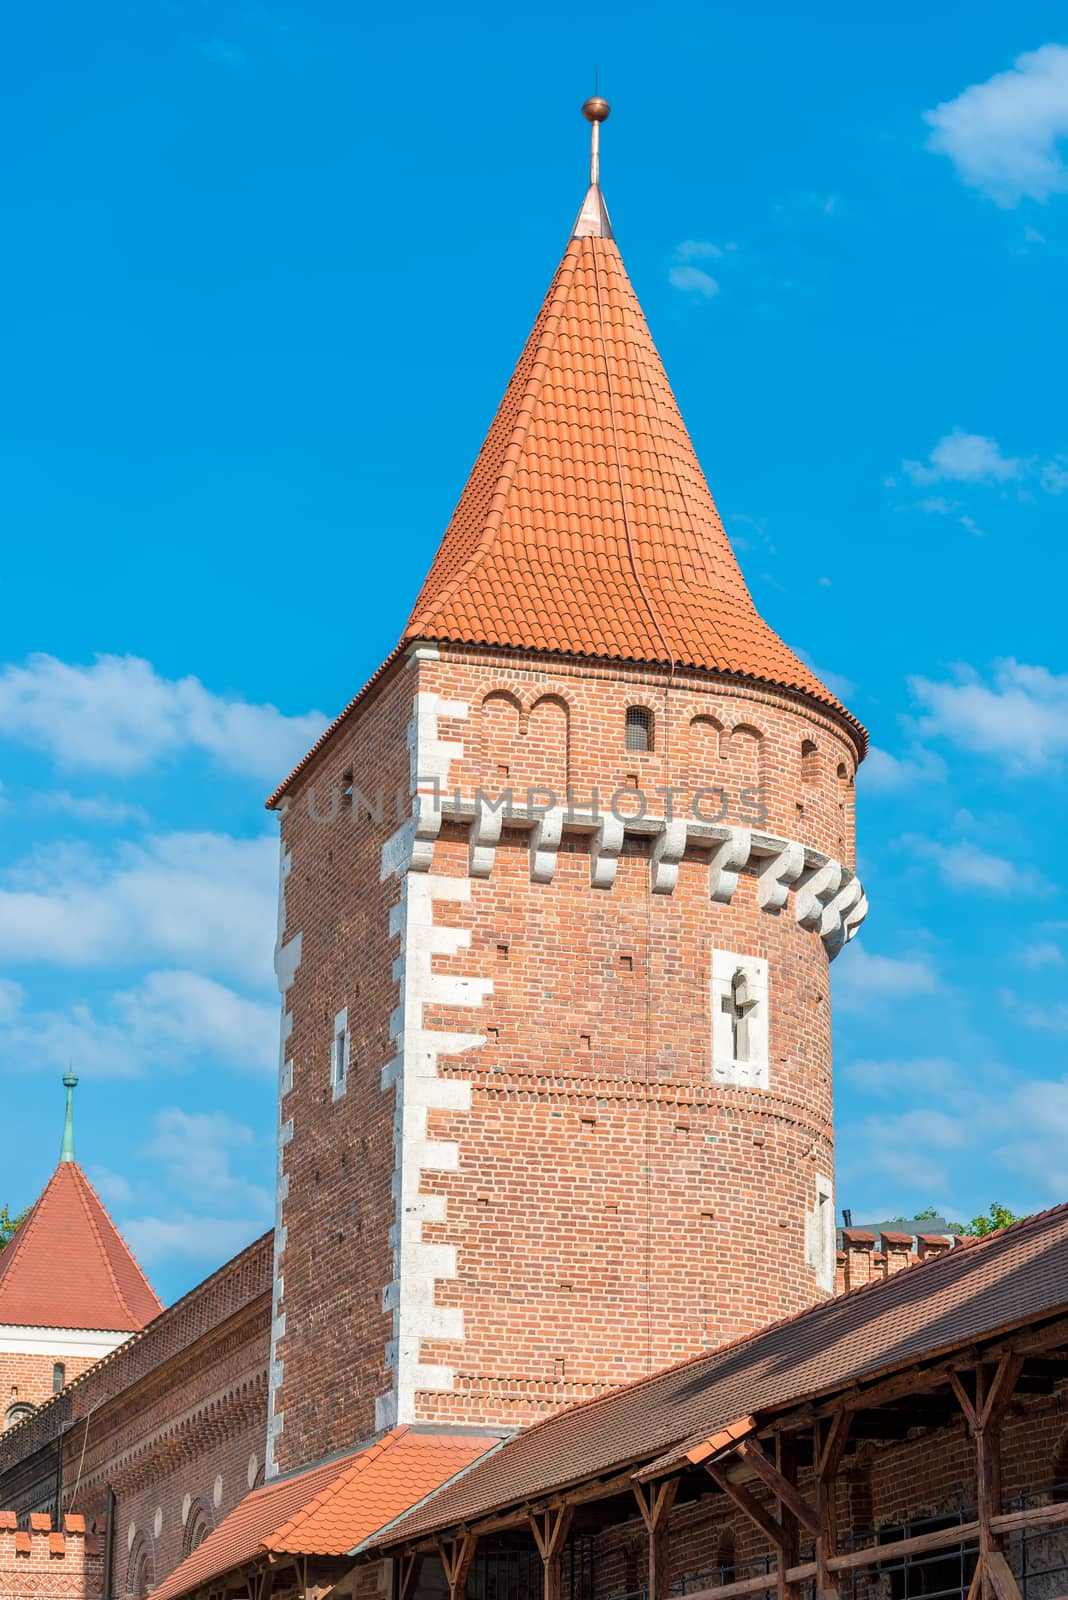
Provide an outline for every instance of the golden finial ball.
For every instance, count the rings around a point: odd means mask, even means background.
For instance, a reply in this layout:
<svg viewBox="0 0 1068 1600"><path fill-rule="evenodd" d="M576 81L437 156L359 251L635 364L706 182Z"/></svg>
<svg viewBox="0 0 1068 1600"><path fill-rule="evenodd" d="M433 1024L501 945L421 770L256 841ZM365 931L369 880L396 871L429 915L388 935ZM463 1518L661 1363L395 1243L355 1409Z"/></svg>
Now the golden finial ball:
<svg viewBox="0 0 1068 1600"><path fill-rule="evenodd" d="M582 107L582 114L592 123L601 123L607 120L610 114L610 107L607 101L599 96L595 96L586 100Z"/></svg>

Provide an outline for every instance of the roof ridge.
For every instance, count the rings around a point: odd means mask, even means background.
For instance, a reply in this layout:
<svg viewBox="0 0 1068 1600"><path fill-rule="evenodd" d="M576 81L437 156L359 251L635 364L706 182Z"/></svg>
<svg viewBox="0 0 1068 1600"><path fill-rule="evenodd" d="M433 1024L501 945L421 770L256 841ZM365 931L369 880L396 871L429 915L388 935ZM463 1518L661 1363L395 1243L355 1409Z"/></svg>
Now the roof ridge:
<svg viewBox="0 0 1068 1600"><path fill-rule="evenodd" d="M109 1252L99 1228L92 1208L87 1202L85 1190L103 1207L82 1170L76 1161L71 1161L65 1164L71 1167L78 1199L90 1228L97 1243L116 1297L128 1317L137 1320L118 1281ZM104 1213L114 1229L115 1224L105 1211Z"/></svg>
<svg viewBox="0 0 1068 1600"><path fill-rule="evenodd" d="M23 1223L19 1225L11 1239L0 1254L0 1297L2 1297L4 1281L25 1249L33 1231L35 1224L39 1222L39 1215L45 1198L58 1176L61 1167L57 1166L31 1208Z"/></svg>
<svg viewBox="0 0 1068 1600"><path fill-rule="evenodd" d="M142 1283L156 1301L160 1312L166 1309L156 1292L121 1230L97 1191L80 1165L76 1161L72 1163L84 1187L110 1226L123 1249L126 1257L132 1264ZM116 1278L109 1254L102 1239L101 1243L107 1257L109 1270L115 1280L117 1290L123 1303L131 1316L136 1316Z"/></svg>
<svg viewBox="0 0 1068 1600"><path fill-rule="evenodd" d="M533 418L533 406L543 387L547 373L546 358L554 347L564 309L563 299L574 277L582 242L573 238L568 244L552 285L552 301L547 305L545 325L535 347L531 365L518 405L515 422L510 432L483 526L473 550L425 607L421 607L422 591L418 597L403 634L405 640L419 637L420 629L416 624L416 612L420 624L429 623L452 597L476 568L495 540L501 525L507 498ZM449 527L467 492L466 483L449 522ZM493 422L479 453L480 457L492 435ZM529 338L520 356L522 362L530 342Z"/></svg>

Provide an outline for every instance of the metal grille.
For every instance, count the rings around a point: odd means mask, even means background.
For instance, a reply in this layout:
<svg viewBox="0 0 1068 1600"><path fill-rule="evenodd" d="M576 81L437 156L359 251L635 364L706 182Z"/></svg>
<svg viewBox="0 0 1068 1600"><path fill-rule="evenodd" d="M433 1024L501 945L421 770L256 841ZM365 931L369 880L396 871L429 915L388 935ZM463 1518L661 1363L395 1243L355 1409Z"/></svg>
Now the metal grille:
<svg viewBox="0 0 1068 1600"><path fill-rule="evenodd" d="M977 1540L973 1540L922 1555L890 1557L884 1562L840 1574L840 1596L845 1600L966 1600L977 1556ZM1017 1532L1006 1539L1005 1552L1025 1600L1046 1600L1068 1594L1068 1534L1063 1527ZM976 1520L976 1507L964 1507L949 1517L917 1519L841 1537L841 1553ZM769 1555L689 1574L671 1583L669 1593L676 1597L773 1572L776 1564ZM1068 1482L1048 1489L1004 1498L1002 1509L1007 1512L1068 1499ZM645 1587L611 1596L605 1600L647 1600ZM798 1586L802 1600L816 1600L814 1579ZM800 1552L799 1565L814 1560L812 1548Z"/></svg>
<svg viewBox="0 0 1068 1600"><path fill-rule="evenodd" d="M644 707L629 707L626 713L625 728L625 747L628 751L647 752L653 750L653 720L652 713Z"/></svg>
<svg viewBox="0 0 1068 1600"><path fill-rule="evenodd" d="M466 1600L543 1600L544 1576L541 1558L536 1550L510 1548L504 1539L482 1541L472 1563L466 1587ZM587 1534L570 1537L561 1559L561 1600L593 1600L594 1586L593 1538Z"/></svg>

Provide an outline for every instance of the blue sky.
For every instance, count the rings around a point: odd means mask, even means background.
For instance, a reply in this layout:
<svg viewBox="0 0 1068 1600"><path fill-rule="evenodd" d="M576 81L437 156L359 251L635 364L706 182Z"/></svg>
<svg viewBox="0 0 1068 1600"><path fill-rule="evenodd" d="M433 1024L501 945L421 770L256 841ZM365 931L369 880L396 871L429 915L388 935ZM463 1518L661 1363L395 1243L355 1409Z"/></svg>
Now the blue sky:
<svg viewBox="0 0 1068 1600"><path fill-rule="evenodd" d="M1064 634L1068 331L1068 36L1062 8L1044 4L579 5L368 8L320 3L43 4L10 16L0 70L0 491L3 642L0 652L0 1070L9 1117L0 1204L31 1201L55 1163L68 1058L79 1071L78 1152L165 1297L176 1295L270 1221L277 1032L272 970L277 835L261 798L392 647L563 246L584 188L587 131L578 114L596 63L614 112L604 134L603 179L619 241L758 606L870 725L875 752L861 776L858 832L872 916L835 968L838 1198L859 1220L932 1204L963 1218L995 1200L1030 1210L1068 1196L1068 868L1062 848L1068 703Z"/></svg>

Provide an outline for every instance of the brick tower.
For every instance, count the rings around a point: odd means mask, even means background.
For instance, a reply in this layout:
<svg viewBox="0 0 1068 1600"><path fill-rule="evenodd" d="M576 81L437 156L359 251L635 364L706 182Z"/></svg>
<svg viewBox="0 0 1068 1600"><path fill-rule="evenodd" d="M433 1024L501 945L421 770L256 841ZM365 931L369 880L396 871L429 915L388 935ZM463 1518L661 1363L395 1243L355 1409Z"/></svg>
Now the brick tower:
<svg viewBox="0 0 1068 1600"><path fill-rule="evenodd" d="M66 1091L66 1115L58 1166L39 1198L0 1255L0 1429L15 1426L62 1387L146 1325L163 1310L159 1300L75 1159L72 1100L78 1078L67 1072L63 1080Z"/></svg>
<svg viewBox="0 0 1068 1600"><path fill-rule="evenodd" d="M615 244L597 176L598 132L609 108L594 100L592 183L561 263L398 647L269 802L282 816L278 969L283 1004L275 1302L269 1454L272 1470L288 1469L395 1422L515 1425L796 1310L834 1287L834 1219L829 961L862 921L866 905L853 868L853 782L864 730L756 614Z"/></svg>

